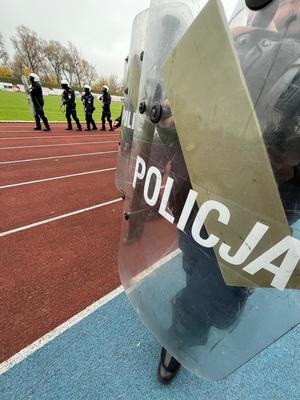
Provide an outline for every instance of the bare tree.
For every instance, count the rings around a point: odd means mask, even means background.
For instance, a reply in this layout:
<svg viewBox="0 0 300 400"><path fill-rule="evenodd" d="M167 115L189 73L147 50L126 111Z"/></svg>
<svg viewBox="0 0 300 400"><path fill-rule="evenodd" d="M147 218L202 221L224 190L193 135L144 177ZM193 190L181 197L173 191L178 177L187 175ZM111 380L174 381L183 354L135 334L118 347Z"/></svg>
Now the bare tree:
<svg viewBox="0 0 300 400"><path fill-rule="evenodd" d="M113 74L111 74L108 79L109 83L110 91L111 93L115 93L119 91L120 91L120 87L117 75Z"/></svg>
<svg viewBox="0 0 300 400"><path fill-rule="evenodd" d="M15 76L22 74L22 71L26 70L38 73L47 82L59 83L61 79L67 79L70 84L81 87L86 83L92 86L98 78L95 66L91 65L87 60L83 59L78 49L73 43L69 42L67 46L62 45L60 42L52 40L47 42L40 38L34 31L23 25L17 27L16 34L11 39L16 51L11 65ZM0 35L0 51L3 46L5 52L3 44L2 35ZM117 77L113 75L113 88L117 81Z"/></svg>
<svg viewBox="0 0 300 400"><path fill-rule="evenodd" d="M41 77L44 82L50 82L52 77L53 77L53 69L51 65L48 61L49 60L43 60L45 61L41 64L40 73Z"/></svg>
<svg viewBox="0 0 300 400"><path fill-rule="evenodd" d="M24 25L17 26L17 34L11 38L11 40L14 46L16 51L21 58L24 65L32 71L39 73L42 67L42 63L44 62L45 58L44 50L45 42L39 38L37 34L33 31Z"/></svg>
<svg viewBox="0 0 300 400"><path fill-rule="evenodd" d="M26 66L23 64L23 60L20 54L16 53L15 54L12 61L10 65L14 77L19 77L24 74L23 73L23 72Z"/></svg>
<svg viewBox="0 0 300 400"><path fill-rule="evenodd" d="M58 84L64 75L64 70L66 65L68 61L68 56L66 48L60 43L58 41L54 41L50 40L46 45L44 49L45 55L48 62L51 66L54 74Z"/></svg>
<svg viewBox="0 0 300 400"><path fill-rule="evenodd" d="M61 79L66 79L69 83L71 86L73 83L75 78L72 63L71 58L67 49L65 49L64 61L63 66Z"/></svg>
<svg viewBox="0 0 300 400"><path fill-rule="evenodd" d="M82 63L82 67L84 83L86 83L90 85L91 86L94 84L98 77L97 75L95 66L94 66L90 64L85 60L83 58Z"/></svg>
<svg viewBox="0 0 300 400"><path fill-rule="evenodd" d="M74 45L70 42L68 42L68 61L69 73L71 72L75 78L75 82L80 88L82 85L84 71L83 70L82 58L78 50L75 45Z"/></svg>
<svg viewBox="0 0 300 400"><path fill-rule="evenodd" d="M3 40L3 36L0 32L0 64L5 65L7 65L8 61L8 54L5 48L4 39Z"/></svg>

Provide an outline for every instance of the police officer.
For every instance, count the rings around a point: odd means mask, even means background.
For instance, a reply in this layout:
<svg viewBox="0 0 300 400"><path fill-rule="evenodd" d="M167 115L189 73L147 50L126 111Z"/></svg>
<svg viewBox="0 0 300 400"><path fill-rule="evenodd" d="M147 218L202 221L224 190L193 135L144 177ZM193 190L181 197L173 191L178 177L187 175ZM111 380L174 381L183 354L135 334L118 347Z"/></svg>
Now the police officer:
<svg viewBox="0 0 300 400"><path fill-rule="evenodd" d="M80 131L82 130L80 122L77 116L76 109L75 93L74 93L73 89L69 87L69 84L67 80L62 80L61 82L61 86L64 90L62 96L63 103L62 104L66 106L66 111L65 115L68 123L68 127L64 130L73 130L72 126L71 117L72 115L72 117L76 123L77 127L76 131Z"/></svg>
<svg viewBox="0 0 300 400"><path fill-rule="evenodd" d="M271 24L267 17L268 13L254 12L248 20L249 26L233 29L233 35L241 66L253 101L256 105L256 111L263 129L266 147L268 150L282 203L290 226L299 219L299 194L300 182L298 173L300 162L300 140L297 133L300 98L300 75L299 68L290 84L287 72L299 55L300 43L300 29L296 19L300 14L300 0L287 0L280 3L278 8L278 1L273 3L274 8L269 10L272 17L272 11L277 9ZM187 234L179 234L179 246L183 254L183 267L186 272L187 280L186 288L176 295L173 301L173 323L167 334L181 338L185 338L185 344L192 347L202 343L206 343L210 326L220 329L230 328L243 310L248 297L252 294L253 290L240 287L229 287L223 284L221 274L214 256L213 251L195 246ZM175 377L181 365L172 355L162 348L158 371L158 378L161 383L166 384L171 382ZM273 55L264 50L259 57L253 59L254 50L261 42L275 47L277 42L279 47L276 66L268 72L268 81L265 77L260 67L260 62L266 66ZM272 104L272 98L269 93L278 98L273 110L266 113L266 105ZM183 177L183 168L173 165L172 169L176 171L174 175ZM184 185L181 181L179 187L178 196L186 195ZM274 77L275 73L281 80L277 86ZM259 26L265 20L267 21L266 26ZM176 198L176 205L180 204L180 199ZM274 26L274 30L268 30L269 26ZM282 88L286 89L279 95ZM177 164L175 158L172 164ZM193 331L198 335L191 335ZM203 230L204 236L208 233Z"/></svg>
<svg viewBox="0 0 300 400"><path fill-rule="evenodd" d="M110 107L111 101L111 97L109 93L109 89L108 86L104 85L101 90L102 92L102 97L101 95L100 100L102 103L102 116L101 118L102 122L102 126L101 131L105 131L106 130L105 125L105 120L106 118L109 123L110 128L109 131L113 131L114 129L112 123Z"/></svg>
<svg viewBox="0 0 300 400"><path fill-rule="evenodd" d="M299 185L300 145L298 121L300 98L300 70L299 65L300 41L295 32L299 26L300 0L286 0L279 2L275 0L273 4L281 5L274 21L269 20L268 13L273 7L254 12L253 24L242 29L239 24L233 33L237 53L261 127L281 198L289 225L299 220ZM152 325L157 337L174 351L173 355L162 349L157 378L164 384L172 382L180 367L180 362L175 359L185 360L188 365L196 370L193 364L199 361L206 363L200 357L206 356L205 347L210 353L219 352L221 359L231 345L226 344L224 353L215 348L235 330L245 309L246 302L254 290L241 286L226 286L216 256L212 248L200 246L193 240L191 221L195 221L199 208L195 204L191 212L191 219L185 223L184 231L179 232L179 245L182 255L182 265L186 275L186 284L179 274L174 281L181 289L172 300L172 325L166 330L167 323L162 320L158 302L154 307L145 305L147 296L151 290L151 281L154 285L158 282L157 275L147 278L146 285L135 288L136 281L127 279L129 271L135 279L136 267L130 271L132 260L124 259L122 269L128 264L122 279L134 289L129 293L133 303L140 312L148 326ZM170 212L169 216L177 223L188 195L192 187L181 147L176 132L175 124L168 106L168 101L161 104L162 95L154 96L161 91L154 77L148 93L154 93L152 103L154 108L148 107L151 103L141 102L140 113L151 112L160 140L157 147L148 145L153 141L153 127L146 118L141 118L137 136L137 154L142 155L144 163L142 169L148 164L155 165L154 157L165 144L165 157L161 156L156 169L160 171L167 164L174 184L168 206ZM132 198L140 196L138 206L130 206L129 220L143 210L143 184L135 183ZM141 270L150 264L148 253L145 249ZM201 232L202 238L207 239L209 234L203 225ZM201 346L204 350L197 360L197 351L192 349ZM203 184L203 190L211 190L211 182ZM155 303L155 291L149 298L149 304ZM143 238L137 237L146 247L147 235ZM154 252L156 240L152 239L150 249ZM248 318L247 308L245 313L251 327L254 319ZM221 341L214 342L213 336L217 334ZM271 1L258 1L262 7ZM184 95L178 94L178 102L183 100ZM162 247L158 239L157 248L160 252ZM163 302L167 298L166 291L159 290L164 293ZM146 219L140 215L141 226ZM238 351L242 353L242 347L239 343ZM191 154L195 147L189 147ZM204 158L206 153L198 152ZM166 281L171 282L167 273ZM283 7L287 12L283 16ZM166 22L172 22L169 16ZM137 170L138 175L143 170ZM191 116L199 115L195 112ZM123 254L130 255L129 251ZM143 298L143 289L146 294Z"/></svg>
<svg viewBox="0 0 300 400"><path fill-rule="evenodd" d="M31 87L29 90L32 101L34 107L34 111L35 115L34 114L36 125L34 129L35 130L41 130L41 124L40 120L42 119L43 123L44 123L45 127L42 131L49 131L51 130L47 119L44 113L43 106L44 108L44 102L42 90L40 83L40 79L38 75L32 72L29 76L30 84L31 82Z"/></svg>
<svg viewBox="0 0 300 400"><path fill-rule="evenodd" d="M84 108L86 119L87 128L84 130L89 131L91 130L91 124L93 130L97 130L97 127L93 118L93 113L95 109L94 104L94 97L91 92L91 88L89 85L85 85L84 88L84 93L81 98Z"/></svg>

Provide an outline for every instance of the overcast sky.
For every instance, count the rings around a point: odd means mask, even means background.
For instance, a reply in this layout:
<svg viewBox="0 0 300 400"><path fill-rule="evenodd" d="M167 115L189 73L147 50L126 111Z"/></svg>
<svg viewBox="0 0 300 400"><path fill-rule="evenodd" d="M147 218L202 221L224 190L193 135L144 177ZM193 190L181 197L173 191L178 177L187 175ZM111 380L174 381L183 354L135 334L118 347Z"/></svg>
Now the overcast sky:
<svg viewBox="0 0 300 400"><path fill-rule="evenodd" d="M73 42L89 62L95 65L99 75L117 74L122 79L124 65L123 61L128 52L132 22L136 14L149 6L151 0L22 0L7 0L1 6L1 21L0 30L4 36L5 41L10 53L13 53L9 38L14 34L16 25L24 24L35 31L43 38L47 40L57 40L65 44L69 41ZM236 0L223 0L229 7Z"/></svg>

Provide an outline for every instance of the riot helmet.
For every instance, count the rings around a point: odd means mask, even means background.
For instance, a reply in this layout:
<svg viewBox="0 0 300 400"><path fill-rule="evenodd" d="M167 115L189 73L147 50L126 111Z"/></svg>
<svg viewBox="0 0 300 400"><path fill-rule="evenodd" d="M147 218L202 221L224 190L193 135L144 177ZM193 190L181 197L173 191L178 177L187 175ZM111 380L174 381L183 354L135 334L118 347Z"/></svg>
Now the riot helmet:
<svg viewBox="0 0 300 400"><path fill-rule="evenodd" d="M103 93L108 93L109 91L109 87L107 85L103 85L101 89L102 93L105 94Z"/></svg>
<svg viewBox="0 0 300 400"><path fill-rule="evenodd" d="M64 80L61 80L61 87L65 90L69 88L69 83L66 79L62 79Z"/></svg>
<svg viewBox="0 0 300 400"><path fill-rule="evenodd" d="M85 85L84 88L84 92L88 94L89 93L91 92L91 88L90 85Z"/></svg>
<svg viewBox="0 0 300 400"><path fill-rule="evenodd" d="M31 83L37 83L35 82L39 83L40 81L40 79L38 75L34 73L30 73L29 75L29 79Z"/></svg>

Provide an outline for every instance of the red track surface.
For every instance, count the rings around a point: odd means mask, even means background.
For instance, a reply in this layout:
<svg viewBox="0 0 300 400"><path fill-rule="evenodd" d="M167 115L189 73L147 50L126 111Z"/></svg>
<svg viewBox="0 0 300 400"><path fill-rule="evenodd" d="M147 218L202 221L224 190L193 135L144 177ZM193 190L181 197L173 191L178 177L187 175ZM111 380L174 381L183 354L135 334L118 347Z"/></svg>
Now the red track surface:
<svg viewBox="0 0 300 400"><path fill-rule="evenodd" d="M27 159L48 157L57 156L57 157L66 155L83 154L96 152L100 152L117 151L117 142L115 143L86 144L82 145L62 146L53 147L35 148L14 149L8 150L0 150L0 162L19 160Z"/></svg>
<svg viewBox="0 0 300 400"><path fill-rule="evenodd" d="M117 259L120 231L121 216L123 204L119 202L106 206L6 236L1 238L0 293L1 298L0 313L0 362L5 360L118 286L120 285L117 267ZM1 205L1 228L2 232L116 199L120 196L114 185L114 170L88 175L79 176L9 188L0 189ZM62 125L52 125L53 131L49 136L44 133L31 131L32 124L0 124L0 147L27 146L48 144L83 143L98 141L117 141L112 143L0 150L1 161L30 159L31 158L110 151L117 151L118 133L108 134L88 132L86 138L82 132L65 132ZM116 167L117 152L105 155L85 156L0 165L0 186Z"/></svg>
<svg viewBox="0 0 300 400"><path fill-rule="evenodd" d="M14 164L0 165L1 177L1 186L11 184L41 179L48 177L53 177L85 172L100 169L115 167L116 165L116 153L112 153L108 154L88 157L79 157L37 161L30 163L18 163Z"/></svg>

